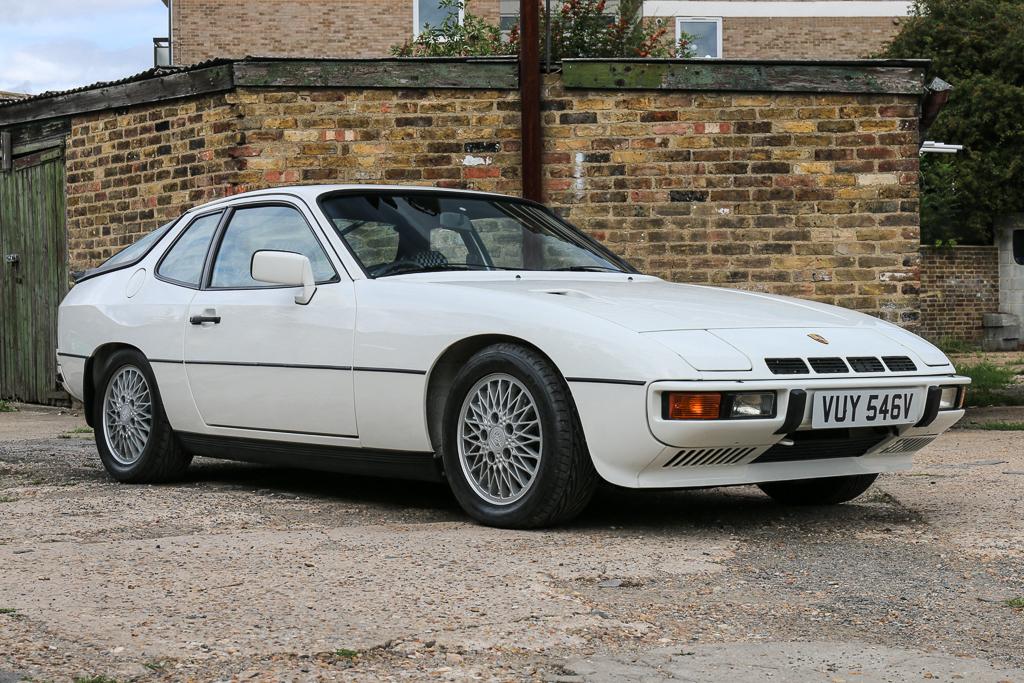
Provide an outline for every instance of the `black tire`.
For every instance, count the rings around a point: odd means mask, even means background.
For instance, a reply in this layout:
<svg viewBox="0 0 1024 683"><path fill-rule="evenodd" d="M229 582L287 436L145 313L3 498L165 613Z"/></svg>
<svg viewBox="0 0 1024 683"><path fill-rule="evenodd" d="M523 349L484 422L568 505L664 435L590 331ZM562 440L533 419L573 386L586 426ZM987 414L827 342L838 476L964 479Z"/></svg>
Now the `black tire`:
<svg viewBox="0 0 1024 683"><path fill-rule="evenodd" d="M865 474L813 479L762 483L758 485L761 490L777 502L787 505L835 505L853 500L865 492L877 480L878 474Z"/></svg>
<svg viewBox="0 0 1024 683"><path fill-rule="evenodd" d="M599 480L588 451L568 386L562 376L542 355L531 349L511 343L499 343L482 350L469 359L455 378L445 407L442 455L446 477L458 502L472 518L488 526L523 529L551 526L568 521L580 513L591 500ZM459 424L463 406L470 392L482 379L496 374L510 375L521 383L533 398L542 431L539 462L532 482L519 499L507 504L497 504L486 499L474 489L463 469L459 451Z"/></svg>
<svg viewBox="0 0 1024 683"><path fill-rule="evenodd" d="M137 351L125 349L114 353L103 364L94 397L95 439L102 463L110 476L120 482L138 484L166 482L180 477L190 464L193 457L182 449L166 417L155 378L148 362L142 354ZM148 438L137 460L128 464L119 461L108 444L107 423L104 413L104 405L108 387L114 377L125 368L134 368L143 375L148 386L151 401L152 423Z"/></svg>

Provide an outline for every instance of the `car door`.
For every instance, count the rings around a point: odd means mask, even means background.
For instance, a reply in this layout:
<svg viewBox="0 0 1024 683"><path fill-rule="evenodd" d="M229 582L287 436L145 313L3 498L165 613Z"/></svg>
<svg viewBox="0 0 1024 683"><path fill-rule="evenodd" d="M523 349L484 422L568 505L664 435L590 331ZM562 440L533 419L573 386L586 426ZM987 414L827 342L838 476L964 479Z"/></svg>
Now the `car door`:
<svg viewBox="0 0 1024 683"><path fill-rule="evenodd" d="M356 304L351 281L332 264L311 218L299 205L281 201L233 205L221 226L204 273L204 285L192 301L186 326L184 356L189 385L203 422L214 431L233 430L234 435L287 439L287 435L357 438L351 367ZM295 303L295 295L301 288L270 285L251 279L252 254L262 249L301 253L310 259L317 285L316 293L306 306Z"/></svg>

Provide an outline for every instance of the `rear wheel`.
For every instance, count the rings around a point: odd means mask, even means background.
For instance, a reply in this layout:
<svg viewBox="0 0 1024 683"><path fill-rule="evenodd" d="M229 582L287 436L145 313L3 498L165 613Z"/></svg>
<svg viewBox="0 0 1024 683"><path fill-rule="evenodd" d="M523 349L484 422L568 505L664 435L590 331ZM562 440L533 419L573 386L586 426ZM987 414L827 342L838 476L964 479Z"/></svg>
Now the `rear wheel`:
<svg viewBox="0 0 1024 683"><path fill-rule="evenodd" d="M96 417L95 433L96 443L105 469L116 480L128 483L156 483L176 478L188 467L192 457L181 449L166 417L151 368L141 353L133 350L123 350L115 353L109 358L103 369L93 413Z"/></svg>
<svg viewBox="0 0 1024 683"><path fill-rule="evenodd" d="M835 505L853 500L865 492L877 478L879 474L864 474L825 478L762 483L758 485L761 490L779 503L790 505Z"/></svg>
<svg viewBox="0 0 1024 683"><path fill-rule="evenodd" d="M442 454L446 476L458 501L469 515L487 525L512 528L530 528L548 526L569 520L583 510L593 494L599 479L590 459L566 382L544 357L533 350L513 344L496 344L473 355L456 377L446 406Z"/></svg>

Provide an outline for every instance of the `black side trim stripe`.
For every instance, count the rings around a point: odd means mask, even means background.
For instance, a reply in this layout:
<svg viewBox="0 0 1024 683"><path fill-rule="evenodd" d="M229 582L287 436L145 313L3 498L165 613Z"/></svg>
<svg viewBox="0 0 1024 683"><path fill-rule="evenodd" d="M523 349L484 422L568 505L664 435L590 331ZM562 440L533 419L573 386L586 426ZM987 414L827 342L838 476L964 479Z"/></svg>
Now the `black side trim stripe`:
<svg viewBox="0 0 1024 683"><path fill-rule="evenodd" d="M405 369L401 368L366 367L337 366L331 365L303 364L292 364L257 362L224 361L188 360L154 359L150 358L149 363L158 363L196 365L209 365L243 367L281 368L327 370L354 372L397 373L402 374L423 375L428 374L426 370Z"/></svg>
<svg viewBox="0 0 1024 683"><path fill-rule="evenodd" d="M188 365L210 365L229 366L252 367L280 368L299 369L314 369L348 371L352 371L353 367L349 366L317 365L318 364L290 364L259 362L223 361L187 360L184 363Z"/></svg>
<svg viewBox="0 0 1024 683"><path fill-rule="evenodd" d="M567 377L566 382L591 383L614 384L620 385L639 386L647 385L645 381L633 380L626 380L599 378Z"/></svg>
<svg viewBox="0 0 1024 683"><path fill-rule="evenodd" d="M322 433L303 431L245 427L232 425L216 424L209 424L210 427L262 432L286 434L327 437L354 439L358 439L357 435L330 433Z"/></svg>
<svg viewBox="0 0 1024 683"><path fill-rule="evenodd" d="M88 356L84 355L68 353L64 352L57 352L56 356L61 356L65 357L81 359L88 359Z"/></svg>
<svg viewBox="0 0 1024 683"><path fill-rule="evenodd" d="M391 373L422 375L427 374L425 370L404 369L398 368L368 367L356 367L352 369L357 372Z"/></svg>

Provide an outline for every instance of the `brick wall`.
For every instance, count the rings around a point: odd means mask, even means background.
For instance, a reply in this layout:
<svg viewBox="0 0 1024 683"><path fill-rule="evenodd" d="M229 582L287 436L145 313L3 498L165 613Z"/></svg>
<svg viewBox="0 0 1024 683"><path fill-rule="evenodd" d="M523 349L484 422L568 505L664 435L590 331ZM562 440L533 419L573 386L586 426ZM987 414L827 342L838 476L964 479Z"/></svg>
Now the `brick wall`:
<svg viewBox="0 0 1024 683"><path fill-rule="evenodd" d="M946 340L978 341L982 335L982 315L999 311L999 274L998 251L995 246L960 246L947 249L921 248L921 288L920 305L921 313L920 334L936 342Z"/></svg>
<svg viewBox="0 0 1024 683"><path fill-rule="evenodd" d="M172 0L173 16L172 20L174 59L175 64L191 64L215 58L243 58L248 56L299 57L381 57L390 55L390 48L413 37L413 0L333 0L329 2L306 0L276 0L269 2L246 0ZM473 0L471 8L473 13L497 24L499 15L499 0Z"/></svg>
<svg viewBox="0 0 1024 683"><path fill-rule="evenodd" d="M915 99L884 96L701 94L663 92L561 92L555 83L549 91L547 172L550 203L562 208L571 221L608 243L644 271L677 281L717 284L810 298L861 310L913 327L916 320L918 220L917 108Z"/></svg>
<svg viewBox="0 0 1024 683"><path fill-rule="evenodd" d="M76 118L66 147L67 219L70 271L83 270L98 264L153 228L181 214L183 208L223 196L230 188L237 163L233 151L237 138L234 110L224 94L148 107L137 107L124 114L102 113Z"/></svg>
<svg viewBox="0 0 1024 683"><path fill-rule="evenodd" d="M723 57L731 59L747 58L754 59L849 59L869 57L880 52L895 36L900 28L899 17L785 17L755 18L725 17L722 24Z"/></svg>
<svg viewBox="0 0 1024 683"><path fill-rule="evenodd" d="M564 91L555 76L546 84L546 186L552 205L645 271L677 281L708 283L807 297L854 308L913 326L917 317L918 265L917 104L914 96L686 93L670 91ZM518 98L515 91L362 89L244 89L167 106L139 107L123 115L101 114L75 120L69 146L69 224L73 269L94 264L137 235L201 201L233 192L292 183L331 182L377 182L467 187L516 194L520 191Z"/></svg>

